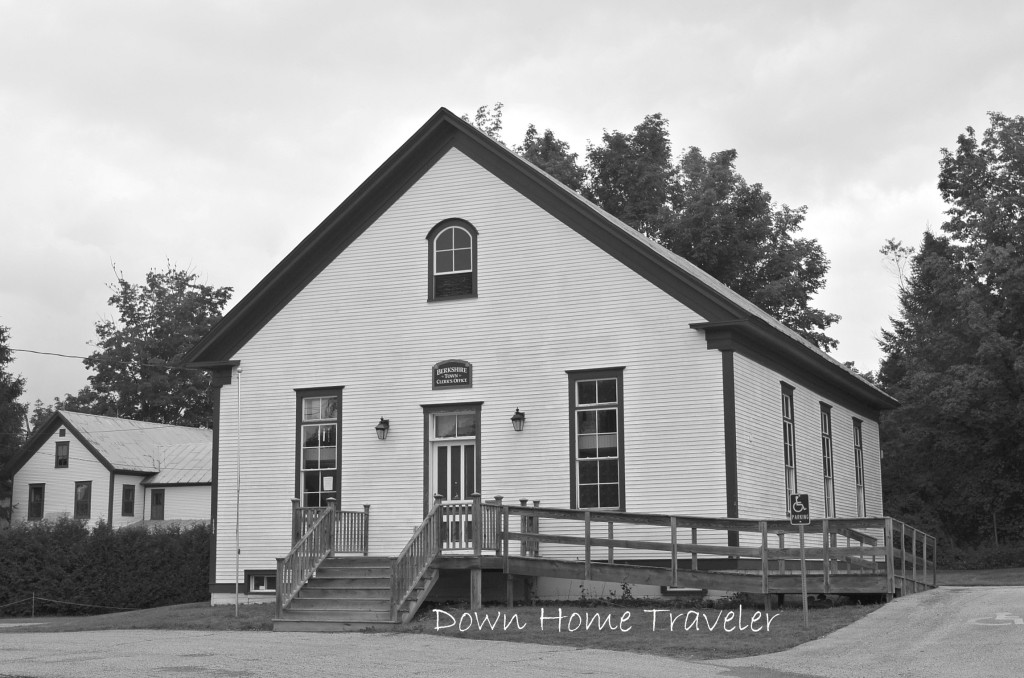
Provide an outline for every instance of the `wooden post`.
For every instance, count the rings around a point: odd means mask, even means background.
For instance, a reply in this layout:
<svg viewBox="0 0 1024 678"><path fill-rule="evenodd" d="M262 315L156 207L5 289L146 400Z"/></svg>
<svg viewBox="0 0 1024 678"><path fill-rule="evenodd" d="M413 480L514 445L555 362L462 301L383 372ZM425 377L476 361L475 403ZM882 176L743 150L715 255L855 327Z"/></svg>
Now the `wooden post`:
<svg viewBox="0 0 1024 678"><path fill-rule="evenodd" d="M585 539L584 543L585 549L585 558L584 579L588 581L591 579L591 546L590 542L591 522L591 514L589 510L584 510Z"/></svg>
<svg viewBox="0 0 1024 678"><path fill-rule="evenodd" d="M285 557L276 557L276 615L279 619L283 613L283 600L285 584L284 563Z"/></svg>
<svg viewBox="0 0 1024 678"><path fill-rule="evenodd" d="M829 522L828 518L823 518L822 523L822 540L823 554L822 558L823 580L823 591L826 595L830 593L830 581L831 559L830 548L831 536Z"/></svg>
<svg viewBox="0 0 1024 678"><path fill-rule="evenodd" d="M767 521L760 521L760 527L762 535L761 554L762 595L763 593L765 612L771 609L769 593L768 550L768 544Z"/></svg>
<svg viewBox="0 0 1024 678"><path fill-rule="evenodd" d="M506 591L508 607L512 608L514 604L514 583L513 576L509 571L510 567L509 554L509 508L506 506L502 508L502 520L503 530L502 544L504 559L504 572L506 576Z"/></svg>
<svg viewBox="0 0 1024 678"><path fill-rule="evenodd" d="M785 555L778 562L778 574L784 575L786 571L785 564ZM780 550L785 548L785 532L780 532L776 534L778 534L779 547Z"/></svg>
<svg viewBox="0 0 1024 678"><path fill-rule="evenodd" d="M534 557L539 557L539 540L531 540L531 552ZM539 517L535 515L532 519L532 532L535 534L539 534ZM539 508L540 504L540 500L533 500L533 508Z"/></svg>
<svg viewBox="0 0 1024 678"><path fill-rule="evenodd" d="M299 517L299 507L300 499L296 498L291 499L292 509L292 547L296 544L300 536Z"/></svg>
<svg viewBox="0 0 1024 678"><path fill-rule="evenodd" d="M608 564L614 564L614 547L609 543L608 550ZM608 523L608 538L610 541L614 539L614 524L611 520Z"/></svg>
<svg viewBox="0 0 1024 678"><path fill-rule="evenodd" d="M478 493L471 494L472 502L472 512L470 528L471 538L473 542L473 550L474 554L478 559L482 552L482 539L483 535L482 522L482 506L481 495Z"/></svg>
<svg viewBox="0 0 1024 678"><path fill-rule="evenodd" d="M364 557L368 556L369 530L370 504L364 504L363 506L364 510L362 544L363 548L362 550Z"/></svg>
<svg viewBox="0 0 1024 678"><path fill-rule="evenodd" d="M901 585L900 587L901 593L906 594L906 549L905 538L906 524L901 521L900 524L900 536L901 566Z"/></svg>
<svg viewBox="0 0 1024 678"><path fill-rule="evenodd" d="M677 520L676 516L670 516L670 523L671 549L671 580L673 589L678 587L678 552L677 529Z"/></svg>
<svg viewBox="0 0 1024 678"><path fill-rule="evenodd" d="M695 572L698 571L698 556L695 548L691 551L691 570ZM697 542L697 528L692 526L691 531L691 544L696 548Z"/></svg>
<svg viewBox="0 0 1024 678"><path fill-rule="evenodd" d="M502 541L500 537L501 527L502 504L503 496L501 495L494 495L494 501L498 508L498 510L495 516L494 532L495 536L495 554L499 556L503 554L502 549Z"/></svg>
<svg viewBox="0 0 1024 678"><path fill-rule="evenodd" d="M521 515L520 523L520 533L524 535L524 536L520 538L520 556L528 556L528 540L525 536L529 531L529 518L524 511ZM526 508L528 504L528 499L522 497L520 500L521 507Z"/></svg>
<svg viewBox="0 0 1024 678"><path fill-rule="evenodd" d="M916 528L912 528L912 559L913 557L912 565L913 587L913 592L918 592L917 560L917 536L918 532Z"/></svg>
<svg viewBox="0 0 1024 678"><path fill-rule="evenodd" d="M887 583L887 587L886 596L887 602L891 602L895 592L895 575L893 537L892 517L885 517L885 524L886 571Z"/></svg>
<svg viewBox="0 0 1024 678"><path fill-rule="evenodd" d="M328 552L332 554L336 547L336 534L339 525L337 507L337 499L333 497L327 499L328 509L330 516L328 520L330 524L329 528L328 545Z"/></svg>

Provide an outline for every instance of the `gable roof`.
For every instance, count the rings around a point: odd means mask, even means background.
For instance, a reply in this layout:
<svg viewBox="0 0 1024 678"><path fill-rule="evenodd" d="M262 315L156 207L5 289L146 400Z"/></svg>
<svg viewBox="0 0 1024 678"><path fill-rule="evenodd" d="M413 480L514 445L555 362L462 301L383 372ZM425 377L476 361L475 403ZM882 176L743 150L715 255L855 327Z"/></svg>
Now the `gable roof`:
<svg viewBox="0 0 1024 678"><path fill-rule="evenodd" d="M54 432L58 428L63 426L77 439L111 472L125 473L179 479L171 481L162 481L162 484L193 483L210 483L212 479L212 451L213 439L211 430L146 422L67 411L56 411L34 431L26 443L22 455L11 469L12 477Z"/></svg>
<svg viewBox="0 0 1024 678"><path fill-rule="evenodd" d="M890 409L898 403L870 382L832 358L798 334L688 260L668 251L449 111L442 107L266 276L185 356L185 362L193 367L224 368L231 364L231 357L450 149L455 147L509 185L630 268L708 320L693 327L705 331L710 348L736 348L748 352L769 351L814 380L841 391L875 409Z"/></svg>

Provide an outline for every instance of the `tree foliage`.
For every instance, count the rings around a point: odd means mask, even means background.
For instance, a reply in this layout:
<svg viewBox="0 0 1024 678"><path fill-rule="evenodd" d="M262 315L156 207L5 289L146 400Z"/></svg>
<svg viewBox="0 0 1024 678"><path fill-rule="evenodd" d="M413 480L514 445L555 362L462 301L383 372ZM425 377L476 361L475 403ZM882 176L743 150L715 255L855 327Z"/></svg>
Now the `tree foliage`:
<svg viewBox="0 0 1024 678"><path fill-rule="evenodd" d="M0 325L0 499L10 495L10 478L5 467L16 455L23 441L26 406L17 401L24 393L25 380L21 376L16 376L9 371L9 365L14 361L8 344L10 336L9 328ZM1 507L0 520L10 520L10 509Z"/></svg>
<svg viewBox="0 0 1024 678"><path fill-rule="evenodd" d="M812 297L825 286L829 262L817 240L798 237L808 208L777 205L761 183L750 184L735 170L737 151L730 149L706 156L694 146L675 161L666 119L658 113L646 116L631 132L604 131L600 144L588 144L584 165L578 164L578 156L548 128L542 135L534 124L529 125L522 143L512 150L635 229L697 265L826 351L834 349L838 343L824 332L840 318L812 305ZM502 104L477 109L473 125L500 142Z"/></svg>
<svg viewBox="0 0 1024 678"><path fill-rule="evenodd" d="M883 420L884 478L886 509L948 538L954 544L966 547L1024 539L1024 187L1024 118L992 113L989 128L979 140L971 127L959 137L955 151L942 149L938 186L948 207L941 234L926 233L916 250L891 240L884 250L897 264L910 263L900 288L900 314L882 336L883 360L879 373L880 383L903 403Z"/></svg>
<svg viewBox="0 0 1024 678"><path fill-rule="evenodd" d="M151 270L143 284L133 284L119 276L109 301L119 317L96 323L97 349L83 362L94 373L88 377L89 384L76 395L67 395L59 405L67 409L152 422L190 426L211 426L213 415L209 375L203 371L182 367L182 359L189 349L204 336L219 319L232 291L230 287L214 287L199 282L198 274L169 265L165 271Z"/></svg>

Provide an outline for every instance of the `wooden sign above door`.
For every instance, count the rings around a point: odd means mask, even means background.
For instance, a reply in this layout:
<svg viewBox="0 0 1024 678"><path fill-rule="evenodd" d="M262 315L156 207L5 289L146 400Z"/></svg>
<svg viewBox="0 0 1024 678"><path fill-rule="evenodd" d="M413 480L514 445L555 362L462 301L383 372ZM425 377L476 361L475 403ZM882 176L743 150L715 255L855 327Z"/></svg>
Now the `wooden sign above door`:
<svg viewBox="0 0 1024 678"><path fill-rule="evenodd" d="M436 363L432 368L432 388L436 390L440 389L461 388L472 388L472 365L468 361L452 359Z"/></svg>

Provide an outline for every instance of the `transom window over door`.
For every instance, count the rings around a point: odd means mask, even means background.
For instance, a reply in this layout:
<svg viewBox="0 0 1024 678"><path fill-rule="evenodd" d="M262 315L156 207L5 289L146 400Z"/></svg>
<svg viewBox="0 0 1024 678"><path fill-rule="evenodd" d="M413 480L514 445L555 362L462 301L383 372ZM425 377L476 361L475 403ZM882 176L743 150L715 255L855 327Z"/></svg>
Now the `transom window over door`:
<svg viewBox="0 0 1024 678"><path fill-rule="evenodd" d="M476 230L470 223L457 219L450 219L441 222L432 229L428 235L429 249L429 284L428 299L432 300L476 296Z"/></svg>
<svg viewBox="0 0 1024 678"><path fill-rule="evenodd" d="M625 509L624 481L622 369L570 373L571 448L572 462L570 473L572 486L571 505L576 508Z"/></svg>
<svg viewBox="0 0 1024 678"><path fill-rule="evenodd" d="M338 395L299 395L299 491L303 507L325 507L329 499L339 500L340 470L340 459L338 439Z"/></svg>

